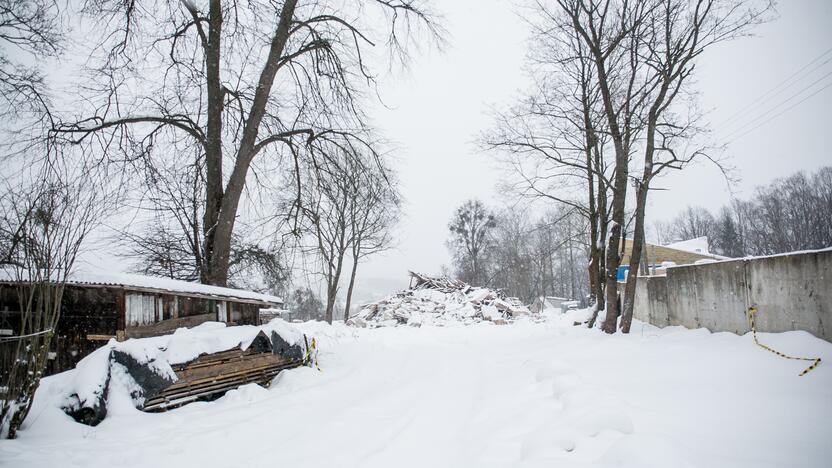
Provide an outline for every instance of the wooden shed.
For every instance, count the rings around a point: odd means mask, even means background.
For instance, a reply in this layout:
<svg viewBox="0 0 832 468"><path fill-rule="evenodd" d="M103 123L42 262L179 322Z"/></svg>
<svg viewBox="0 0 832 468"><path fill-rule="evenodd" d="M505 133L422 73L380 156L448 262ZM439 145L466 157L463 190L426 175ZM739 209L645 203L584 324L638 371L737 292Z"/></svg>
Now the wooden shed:
<svg viewBox="0 0 832 468"><path fill-rule="evenodd" d="M170 333L181 327L189 327L210 321L226 322L230 325L244 324L260 325L259 310L263 308L282 308L283 300L279 297L247 291L163 278L131 274L101 274L80 273L72 275L65 288L62 303L62 310L46 374L56 373L74 367L77 362L112 338L123 340L128 338L154 336ZM10 281L0 281L0 335L11 336L18 334L20 329L20 312L17 283Z"/></svg>

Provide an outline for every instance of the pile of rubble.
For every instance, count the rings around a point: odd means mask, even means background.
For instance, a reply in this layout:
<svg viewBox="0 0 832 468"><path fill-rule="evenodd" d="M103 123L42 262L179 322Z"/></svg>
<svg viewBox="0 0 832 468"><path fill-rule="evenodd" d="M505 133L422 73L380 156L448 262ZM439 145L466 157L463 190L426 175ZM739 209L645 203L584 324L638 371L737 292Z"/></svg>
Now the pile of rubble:
<svg viewBox="0 0 832 468"><path fill-rule="evenodd" d="M360 311L349 319L347 325L372 328L405 325L418 327L424 325L436 325L440 326L462 324L466 325L484 321L490 321L497 324L505 324L518 317L531 315L530 310L517 299L506 297L501 291L471 286L462 281L443 278L432 277L410 271L411 287L376 302L364 305Z"/></svg>

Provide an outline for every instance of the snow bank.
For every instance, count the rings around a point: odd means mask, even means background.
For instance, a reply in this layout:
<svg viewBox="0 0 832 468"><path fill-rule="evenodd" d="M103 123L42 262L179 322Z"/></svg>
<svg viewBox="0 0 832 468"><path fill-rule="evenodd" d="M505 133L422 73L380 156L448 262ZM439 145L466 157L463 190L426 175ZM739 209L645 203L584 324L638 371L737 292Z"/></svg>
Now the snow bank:
<svg viewBox="0 0 832 468"><path fill-rule="evenodd" d="M830 422L832 415L832 344L802 332L760 334L761 341L786 354L820 356L824 363L803 378L796 375L806 365L777 356L755 345L751 336L671 327L660 329L634 320L630 335L612 335L572 324L589 313L585 310L552 313L548 322L518 321L512 326L435 327L418 329L405 326L368 329L318 323L297 324L307 334L318 331L326 361L322 373L308 366L281 372L267 389L245 385L215 401L194 403L172 412L150 414L136 411L127 403L114 409L98 427L78 425L58 410L44 407L53 390L66 385L66 373L45 378L18 440L0 440L0 466L36 468L189 467L395 467L399 468L448 467L545 467L608 468L612 467L827 468L832 455Z"/></svg>
<svg viewBox="0 0 832 468"><path fill-rule="evenodd" d="M349 319L347 325L372 328L405 325L417 327L424 325L448 326L455 325L468 325L484 321L500 324L505 324L520 316L533 316L528 308L515 298L507 298L502 292L486 288L473 287L463 282L450 280L443 278L433 278L415 273L410 274L417 280L415 286L392 295L376 302L364 305L360 311Z"/></svg>

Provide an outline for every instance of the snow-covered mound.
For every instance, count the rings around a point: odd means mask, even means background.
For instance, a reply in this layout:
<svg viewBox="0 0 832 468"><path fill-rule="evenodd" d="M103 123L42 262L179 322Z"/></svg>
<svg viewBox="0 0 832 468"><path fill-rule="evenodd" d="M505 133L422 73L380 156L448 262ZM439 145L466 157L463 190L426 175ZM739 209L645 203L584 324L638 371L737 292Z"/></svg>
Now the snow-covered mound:
<svg viewBox="0 0 832 468"><path fill-rule="evenodd" d="M520 316L528 316L532 315L529 309L515 298L508 298L501 291L471 286L461 281L444 278L435 278L411 272L411 276L415 281L415 285L383 299L363 306L361 310L348 320L348 325L373 328L406 325L412 326L433 325L439 326L477 323L485 320L500 324L505 324Z"/></svg>
<svg viewBox="0 0 832 468"><path fill-rule="evenodd" d="M135 407L142 407L149 386L167 386L178 380L172 366L189 362L202 355L237 349L246 350L261 333L267 336L278 336L282 345L302 354L306 349L308 341L300 330L280 319L275 319L264 326L230 326L217 322L207 322L192 328L179 328L171 335L127 340L123 342L112 340L80 361L75 368L62 373L63 386L56 404L79 421L94 425L106 416L108 400L114 399L113 392L122 393L115 399L132 402Z"/></svg>

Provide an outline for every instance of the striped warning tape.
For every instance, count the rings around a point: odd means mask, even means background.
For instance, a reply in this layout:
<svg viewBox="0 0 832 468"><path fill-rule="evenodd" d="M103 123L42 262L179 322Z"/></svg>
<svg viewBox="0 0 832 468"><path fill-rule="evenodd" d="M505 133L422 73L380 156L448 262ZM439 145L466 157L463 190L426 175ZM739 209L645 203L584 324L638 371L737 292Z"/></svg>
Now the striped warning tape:
<svg viewBox="0 0 832 468"><path fill-rule="evenodd" d="M318 363L317 352L317 344L316 339L314 336L311 341L311 346L307 339L306 335L304 333L304 338L306 346L306 351L304 352L303 361L304 365L309 365L307 364L313 363L317 370L321 370Z"/></svg>
<svg viewBox="0 0 832 468"><path fill-rule="evenodd" d="M756 325L755 316L758 311L755 307L750 307L748 310L748 317L754 340L757 345L783 358L794 360L813 361L813 363L799 374L799 376L803 376L817 367L821 363L821 358L808 358L791 356L780 352L760 343L757 338L756 331Z"/></svg>

